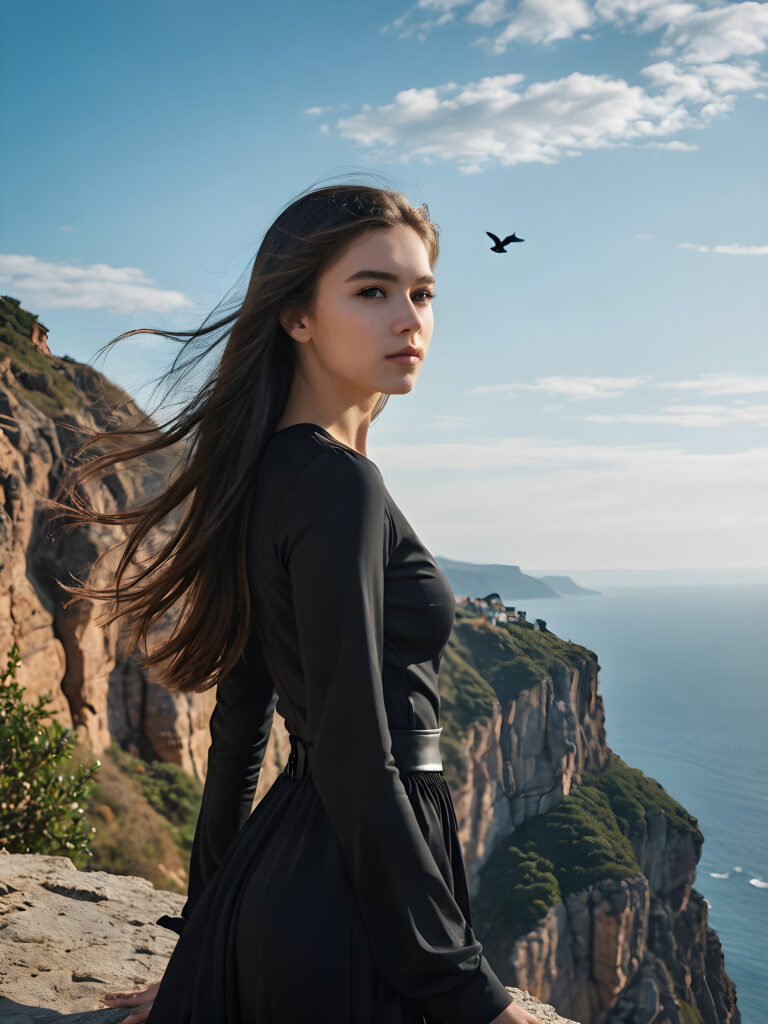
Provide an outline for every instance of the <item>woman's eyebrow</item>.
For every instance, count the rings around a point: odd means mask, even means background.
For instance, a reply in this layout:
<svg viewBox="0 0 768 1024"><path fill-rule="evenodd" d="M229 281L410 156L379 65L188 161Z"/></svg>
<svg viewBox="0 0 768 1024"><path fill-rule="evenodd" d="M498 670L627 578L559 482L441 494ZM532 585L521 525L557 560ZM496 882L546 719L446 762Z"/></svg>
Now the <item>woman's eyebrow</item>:
<svg viewBox="0 0 768 1024"><path fill-rule="evenodd" d="M347 279L345 283L362 278L371 278L391 281L397 283L400 279L397 275L389 272L373 270L360 270ZM434 284L436 279L431 275L424 275L416 279L415 283L419 283L426 282Z"/></svg>

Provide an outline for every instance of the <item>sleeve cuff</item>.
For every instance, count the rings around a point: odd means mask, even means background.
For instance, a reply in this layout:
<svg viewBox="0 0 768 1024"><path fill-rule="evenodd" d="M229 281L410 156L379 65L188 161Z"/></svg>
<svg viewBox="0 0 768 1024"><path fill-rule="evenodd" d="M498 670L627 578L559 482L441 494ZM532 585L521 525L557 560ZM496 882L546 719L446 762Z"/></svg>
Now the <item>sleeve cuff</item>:
<svg viewBox="0 0 768 1024"><path fill-rule="evenodd" d="M422 1000L423 1007L427 1024L488 1024L515 1000L493 970L485 957L481 954L481 961L479 967L465 982L445 993L434 995Z"/></svg>
<svg viewBox="0 0 768 1024"><path fill-rule="evenodd" d="M180 935L186 922L185 918L181 917L172 917L168 915L162 915L155 923L171 930Z"/></svg>

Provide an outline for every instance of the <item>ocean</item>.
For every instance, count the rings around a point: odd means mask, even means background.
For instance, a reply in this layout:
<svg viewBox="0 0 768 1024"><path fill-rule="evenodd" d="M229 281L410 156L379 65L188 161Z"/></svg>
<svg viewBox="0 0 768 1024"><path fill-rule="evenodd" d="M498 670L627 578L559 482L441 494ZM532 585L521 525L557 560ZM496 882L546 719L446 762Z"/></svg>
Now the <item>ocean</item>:
<svg viewBox="0 0 768 1024"><path fill-rule="evenodd" d="M705 839L694 886L709 903L709 922L722 943L726 971L737 987L737 999L744 1024L765 1024L768 1013L768 582L668 585L601 585L574 572L571 577L580 585L600 590L602 595L543 600L503 598L506 603L525 610L529 620L541 617L555 634L595 651L600 665L599 688L605 703L607 743L622 759L662 784L669 794L697 818Z"/></svg>

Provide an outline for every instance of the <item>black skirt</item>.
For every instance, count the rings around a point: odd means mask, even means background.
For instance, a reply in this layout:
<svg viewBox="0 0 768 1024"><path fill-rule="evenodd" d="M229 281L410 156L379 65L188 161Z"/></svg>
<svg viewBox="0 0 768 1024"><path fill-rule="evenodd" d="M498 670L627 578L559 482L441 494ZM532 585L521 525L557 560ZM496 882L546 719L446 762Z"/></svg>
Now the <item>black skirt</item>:
<svg viewBox="0 0 768 1024"><path fill-rule="evenodd" d="M309 771L299 780L282 771L228 847L184 927L169 962L146 1024L305 1024L309 1020L332 1021L336 1024L423 1024L425 1019L419 1005L401 996L380 973L375 962L341 849ZM471 909L457 822L450 793L442 771L401 772L403 784L423 834L446 883L471 925Z"/></svg>

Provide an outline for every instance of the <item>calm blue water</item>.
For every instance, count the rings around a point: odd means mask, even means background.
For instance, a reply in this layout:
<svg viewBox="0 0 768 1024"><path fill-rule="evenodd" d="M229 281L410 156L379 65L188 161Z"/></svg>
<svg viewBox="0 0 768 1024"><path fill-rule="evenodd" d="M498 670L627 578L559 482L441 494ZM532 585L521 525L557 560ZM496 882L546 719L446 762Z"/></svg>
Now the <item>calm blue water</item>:
<svg viewBox="0 0 768 1024"><path fill-rule="evenodd" d="M607 742L625 761L655 779L697 819L705 839L694 885L710 904L709 922L722 942L727 974L733 979L744 1024L763 1024L768 1017L768 656L768 583L716 585L594 586L602 596L541 600L507 599L508 603L525 610L529 621L540 616L559 637L582 644L596 653L600 665L599 688L605 702Z"/></svg>

